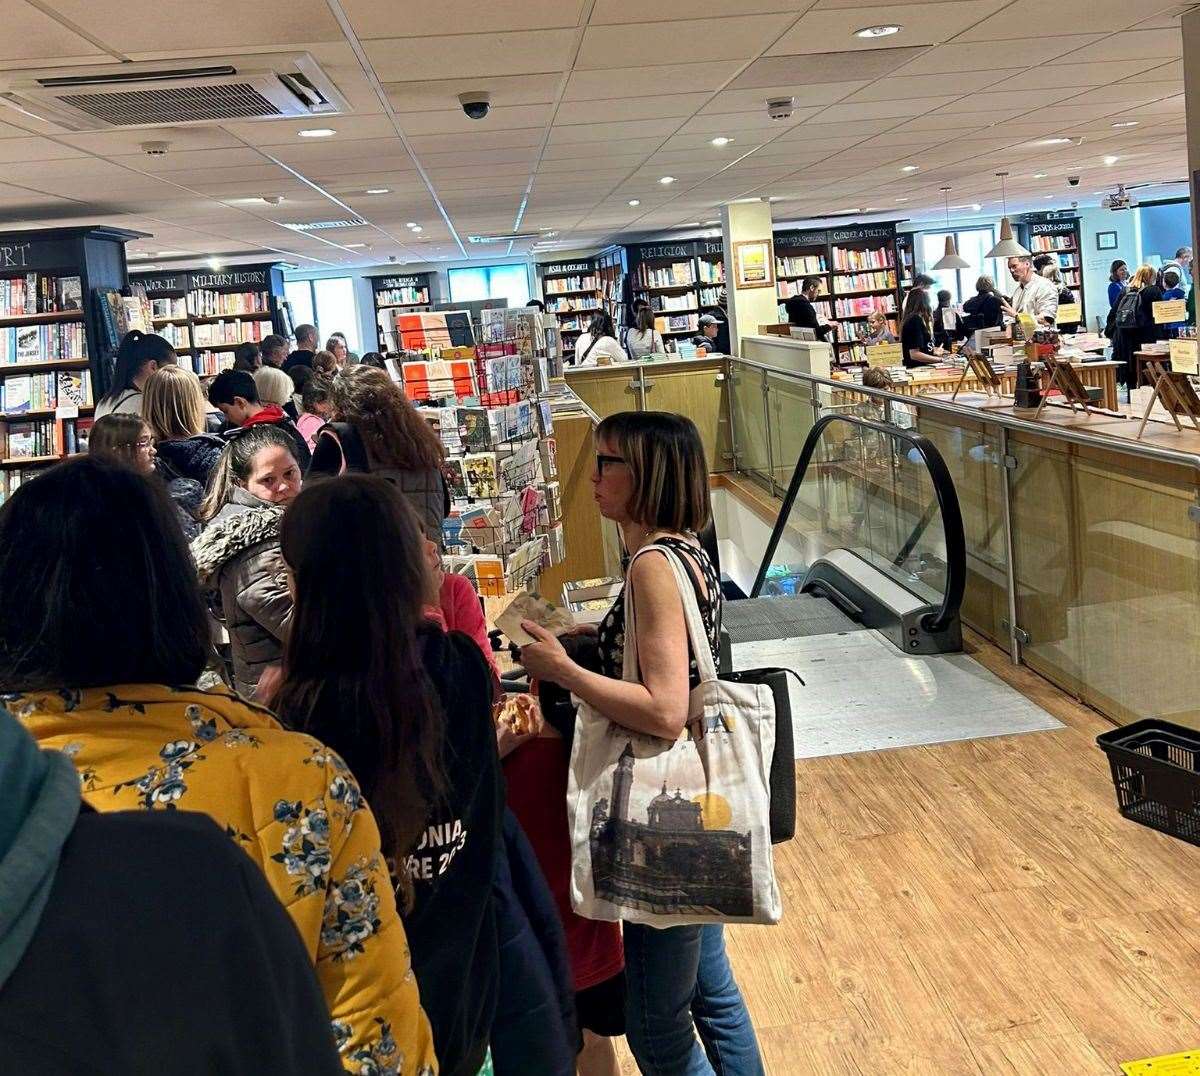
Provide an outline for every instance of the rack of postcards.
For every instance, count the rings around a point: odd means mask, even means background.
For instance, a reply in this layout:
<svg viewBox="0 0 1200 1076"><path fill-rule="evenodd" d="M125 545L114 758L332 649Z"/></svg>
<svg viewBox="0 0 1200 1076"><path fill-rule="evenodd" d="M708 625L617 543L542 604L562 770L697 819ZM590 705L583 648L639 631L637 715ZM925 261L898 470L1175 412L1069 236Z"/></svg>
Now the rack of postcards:
<svg viewBox="0 0 1200 1076"><path fill-rule="evenodd" d="M443 526L444 569L466 575L482 596L497 596L529 588L545 567L561 563L565 550L556 449L549 403L546 399L550 375L546 336L539 312L526 308L481 310L477 323L464 311L441 311L423 315L420 336L397 325L394 331L405 347L388 365L393 377L439 435L445 450L445 473L453 507ZM444 330L432 324L438 314L444 319Z"/></svg>

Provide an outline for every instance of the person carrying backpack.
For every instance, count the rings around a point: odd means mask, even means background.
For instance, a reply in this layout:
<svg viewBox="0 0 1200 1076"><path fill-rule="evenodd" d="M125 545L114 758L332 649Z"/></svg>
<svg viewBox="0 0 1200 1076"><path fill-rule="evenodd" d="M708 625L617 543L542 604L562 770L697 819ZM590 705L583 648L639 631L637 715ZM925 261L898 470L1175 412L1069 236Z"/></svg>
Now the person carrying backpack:
<svg viewBox="0 0 1200 1076"><path fill-rule="evenodd" d="M1106 332L1113 341L1113 358L1124 364L1118 371L1118 378L1131 390L1137 387L1137 370L1134 354L1145 344L1157 339L1158 331L1153 321L1152 304L1162 299L1162 291L1156 282L1157 273L1152 266L1142 265L1130 280L1128 287L1111 311L1110 326L1106 326Z"/></svg>

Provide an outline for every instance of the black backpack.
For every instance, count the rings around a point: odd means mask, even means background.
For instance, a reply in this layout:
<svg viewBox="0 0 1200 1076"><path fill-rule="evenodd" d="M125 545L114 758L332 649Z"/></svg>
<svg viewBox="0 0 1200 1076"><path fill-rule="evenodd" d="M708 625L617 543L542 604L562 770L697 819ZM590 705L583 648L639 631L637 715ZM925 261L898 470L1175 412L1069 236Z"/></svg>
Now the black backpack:
<svg viewBox="0 0 1200 1076"><path fill-rule="evenodd" d="M1114 310L1113 323L1114 330L1127 330L1139 328L1143 323L1141 308L1141 295L1139 291L1128 289L1121 296Z"/></svg>

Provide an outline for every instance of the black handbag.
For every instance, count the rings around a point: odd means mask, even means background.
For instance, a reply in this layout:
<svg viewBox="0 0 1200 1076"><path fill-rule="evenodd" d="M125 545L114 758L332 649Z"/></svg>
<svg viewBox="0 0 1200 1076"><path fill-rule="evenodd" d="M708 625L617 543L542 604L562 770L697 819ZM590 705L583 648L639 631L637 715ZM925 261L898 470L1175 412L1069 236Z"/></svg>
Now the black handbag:
<svg viewBox="0 0 1200 1076"><path fill-rule="evenodd" d="M804 687L804 681L793 670L780 668L762 668L737 672L724 672L719 674L719 679L732 683L766 685L772 693L775 709L775 744L769 771L769 817L771 844L779 844L794 839L796 827L796 788L793 726L787 678L793 675Z"/></svg>

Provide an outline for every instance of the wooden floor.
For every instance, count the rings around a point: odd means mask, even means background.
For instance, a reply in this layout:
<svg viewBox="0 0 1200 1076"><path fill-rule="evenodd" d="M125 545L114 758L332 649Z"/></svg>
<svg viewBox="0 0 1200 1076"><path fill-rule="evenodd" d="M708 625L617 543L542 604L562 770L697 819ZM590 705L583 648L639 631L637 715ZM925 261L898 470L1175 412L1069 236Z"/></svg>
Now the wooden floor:
<svg viewBox="0 0 1200 1076"><path fill-rule="evenodd" d="M1200 850L1125 821L1118 814L1106 759L1093 738L1112 726L975 636L968 645L981 662L1067 724L1058 731L798 762L798 839L776 849L775 864L785 903L784 921L774 928L738 927L727 930L731 955L771 1076L868 1076L970 1074L989 1076L1084 1076L1119 1073L1119 1063L1200 1046ZM623 1073L637 1071L621 1043Z"/></svg>

